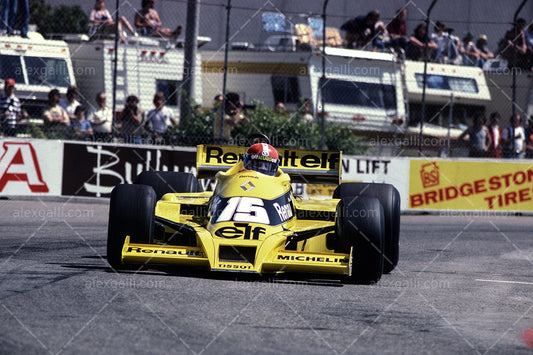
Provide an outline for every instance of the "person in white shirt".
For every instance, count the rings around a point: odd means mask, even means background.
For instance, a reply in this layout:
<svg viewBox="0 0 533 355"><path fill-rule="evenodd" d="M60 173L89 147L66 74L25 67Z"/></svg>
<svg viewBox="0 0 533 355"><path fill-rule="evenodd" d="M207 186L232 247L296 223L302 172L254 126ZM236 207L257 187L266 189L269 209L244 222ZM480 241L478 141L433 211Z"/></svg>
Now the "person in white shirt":
<svg viewBox="0 0 533 355"><path fill-rule="evenodd" d="M452 64L461 64L461 59L460 52L458 48L461 46L461 42L459 38L452 35L453 29L449 28L441 21L437 21L434 27L435 32L430 35L430 40L434 41L437 45L437 49L434 53L434 58L432 59L436 62Z"/></svg>
<svg viewBox="0 0 533 355"><path fill-rule="evenodd" d="M94 132L94 136L96 140L104 141L108 141L111 139L112 129L112 124L113 118L112 111L106 105L107 99L105 93L101 92L97 94L96 99L97 107L93 107L90 111L88 117L89 122L90 122Z"/></svg>
<svg viewBox="0 0 533 355"><path fill-rule="evenodd" d="M68 90L67 88L66 98L64 98L59 101L59 105L65 109L65 110L69 116L70 119L72 120L76 118L75 112L77 107L81 105L79 101L77 101L78 94L78 90L76 86L69 86Z"/></svg>
<svg viewBox="0 0 533 355"><path fill-rule="evenodd" d="M525 154L526 143L526 136L524 128L521 125L521 117L517 113L514 117L513 115L510 120L511 124L510 126L503 130L501 139L502 153L502 158L515 158L519 159L524 158Z"/></svg>
<svg viewBox="0 0 533 355"><path fill-rule="evenodd" d="M147 115L146 121L147 129L151 133L154 140L164 140L168 129L170 126L179 124L178 120L174 116L172 110L164 106L165 104L165 98L163 92L157 92L154 96L153 103L155 108L149 111Z"/></svg>

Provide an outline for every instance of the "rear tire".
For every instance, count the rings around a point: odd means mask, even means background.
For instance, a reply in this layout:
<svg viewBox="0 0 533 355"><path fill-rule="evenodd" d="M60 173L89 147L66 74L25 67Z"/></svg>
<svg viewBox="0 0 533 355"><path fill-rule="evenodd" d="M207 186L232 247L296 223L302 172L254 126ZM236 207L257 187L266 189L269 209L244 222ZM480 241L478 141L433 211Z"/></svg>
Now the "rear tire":
<svg viewBox="0 0 533 355"><path fill-rule="evenodd" d="M337 231L338 243L341 250L348 253L352 250L352 267L351 274L345 278L345 282L356 283L371 284L379 281L383 273L383 269L384 259L383 255L384 245L384 226L383 209L378 199L374 198L342 198L337 207Z"/></svg>
<svg viewBox="0 0 533 355"><path fill-rule="evenodd" d="M126 236L130 235L130 242L137 243L149 244L153 242L155 215L156 196L154 190L149 186L142 185L120 184L113 189L111 194L109 215L107 249L107 258L110 265L116 269L124 268L122 261L122 250Z"/></svg>
<svg viewBox="0 0 533 355"><path fill-rule="evenodd" d="M398 191L394 186L389 184L367 183L342 183L334 190L333 198L356 197L368 197L377 198L383 206L385 225L384 273L389 273L397 266L399 259L400 212L400 196Z"/></svg>
<svg viewBox="0 0 533 355"><path fill-rule="evenodd" d="M158 171L145 171L138 175L134 180L134 184L145 185L151 186L155 191L157 200L159 200L167 193L181 193L200 192L202 189L194 175L190 173L180 172Z"/></svg>

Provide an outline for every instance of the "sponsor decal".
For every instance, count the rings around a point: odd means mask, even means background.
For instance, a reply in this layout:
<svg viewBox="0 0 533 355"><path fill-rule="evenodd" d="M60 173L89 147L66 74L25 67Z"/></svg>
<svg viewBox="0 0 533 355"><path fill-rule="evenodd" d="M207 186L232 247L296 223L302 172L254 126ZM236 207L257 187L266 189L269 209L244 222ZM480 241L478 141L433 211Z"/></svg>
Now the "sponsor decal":
<svg viewBox="0 0 533 355"><path fill-rule="evenodd" d="M230 239L241 238L247 240L259 240L259 237L266 234L266 229L263 227L253 227L247 223L234 223L233 226L228 226L217 229L214 234L218 237L223 238Z"/></svg>
<svg viewBox="0 0 533 355"><path fill-rule="evenodd" d="M280 167L285 168L323 169L335 170L339 170L339 164L340 154L336 152L327 152L317 151L317 152L282 149L278 149L280 161ZM240 153L233 151L226 151L222 148L217 146L205 146L205 155L202 160L202 164L213 165L232 165L241 160L244 152L243 148L239 149Z"/></svg>
<svg viewBox="0 0 533 355"><path fill-rule="evenodd" d="M326 263L335 263L348 264L348 257L339 258L335 257L319 256L314 256L294 255L278 254L277 258L278 260L289 261L311 262Z"/></svg>
<svg viewBox="0 0 533 355"><path fill-rule="evenodd" d="M32 193L48 193L49 189L48 185L43 179L36 152L31 143L25 142L4 142L3 145L4 152L0 158L0 191L1 193L9 182L25 182L28 186Z"/></svg>
<svg viewBox="0 0 533 355"><path fill-rule="evenodd" d="M255 186L252 182L248 181L246 181L246 182L240 185L240 186L243 190L247 192L250 191L255 188Z"/></svg>
<svg viewBox="0 0 533 355"><path fill-rule="evenodd" d="M218 195L215 196L211 202L210 213L212 224L223 222L241 222L256 223L274 226L285 222L294 216L295 210L290 191L288 193L273 200L268 200L255 197L238 196L227 198L223 198Z"/></svg>
<svg viewBox="0 0 533 355"><path fill-rule="evenodd" d="M336 185L316 184L305 184L302 188L302 190L298 190L298 191L302 191L302 195L304 190L307 194L307 196L314 197L323 197L332 198L333 194L334 191L337 186ZM296 188L295 191L297 191Z"/></svg>
<svg viewBox="0 0 533 355"><path fill-rule="evenodd" d="M128 247L127 253L150 254L159 255L174 255L189 256L204 257L203 252L194 250L176 250L160 249L154 248L132 247Z"/></svg>
<svg viewBox="0 0 533 355"><path fill-rule="evenodd" d="M218 265L217 263L217 268L222 269L244 270L250 270L252 269L252 265L250 264L241 264L243 263L235 264L223 263L219 263Z"/></svg>
<svg viewBox="0 0 533 355"><path fill-rule="evenodd" d="M277 202L274 202L273 205L282 221L284 222L293 217L294 215L294 208L292 204L292 200L288 203L280 206Z"/></svg>
<svg viewBox="0 0 533 355"><path fill-rule="evenodd" d="M411 168L409 190L409 207L413 209L441 209L464 210L498 210L533 211L533 167L526 163L512 163L490 162L424 161L415 160L410 162Z"/></svg>

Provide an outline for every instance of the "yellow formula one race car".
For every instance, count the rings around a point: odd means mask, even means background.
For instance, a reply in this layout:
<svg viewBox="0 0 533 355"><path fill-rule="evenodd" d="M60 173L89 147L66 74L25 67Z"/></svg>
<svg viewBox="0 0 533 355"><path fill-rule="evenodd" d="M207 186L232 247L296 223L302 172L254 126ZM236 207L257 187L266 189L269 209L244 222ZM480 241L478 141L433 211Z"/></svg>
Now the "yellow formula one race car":
<svg viewBox="0 0 533 355"><path fill-rule="evenodd" d="M154 171L140 173L132 184L118 184L111 193L108 231L107 258L112 267L119 269L131 264L173 264L206 268L212 271L231 271L254 273L263 275L289 272L331 274L347 282L374 283L397 266L400 216L400 198L397 190L389 184L343 183L336 188L332 199L326 200L315 199L307 200L294 195L290 182L340 183L341 152L276 149L266 143L256 143L247 150L243 147L211 145L197 146L197 174L199 179L216 175L217 183L215 191L202 192L196 177L190 173Z"/></svg>

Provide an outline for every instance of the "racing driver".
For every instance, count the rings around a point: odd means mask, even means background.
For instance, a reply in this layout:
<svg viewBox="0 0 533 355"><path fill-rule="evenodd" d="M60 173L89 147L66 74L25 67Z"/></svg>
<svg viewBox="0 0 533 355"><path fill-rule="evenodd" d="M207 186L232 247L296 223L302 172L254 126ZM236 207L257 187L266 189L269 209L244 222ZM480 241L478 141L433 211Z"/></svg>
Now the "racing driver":
<svg viewBox="0 0 533 355"><path fill-rule="evenodd" d="M279 164L279 157L278 153L275 148L270 145L266 143L256 143L251 146L246 152L243 164L245 170L252 170L271 176L275 176L278 170Z"/></svg>

